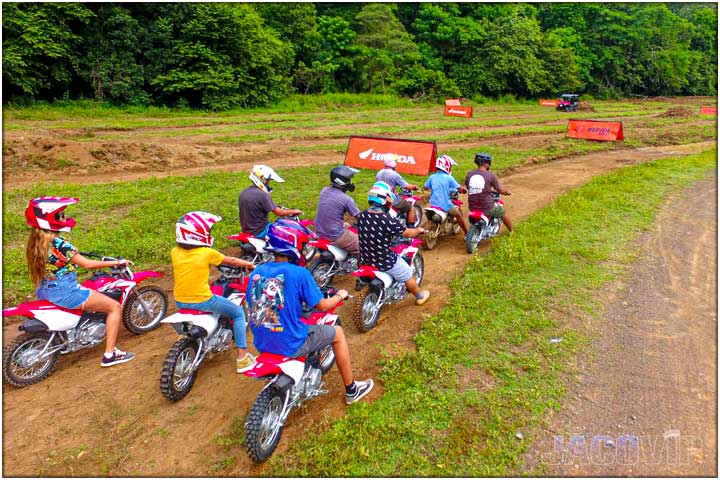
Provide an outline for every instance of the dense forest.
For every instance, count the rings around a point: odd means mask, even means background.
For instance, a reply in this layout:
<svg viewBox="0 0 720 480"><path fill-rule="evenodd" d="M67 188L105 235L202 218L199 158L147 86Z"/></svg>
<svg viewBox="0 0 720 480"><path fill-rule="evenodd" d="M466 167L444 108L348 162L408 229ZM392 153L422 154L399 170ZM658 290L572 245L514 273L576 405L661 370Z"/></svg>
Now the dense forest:
<svg viewBox="0 0 720 480"><path fill-rule="evenodd" d="M110 3L92 3L2 3L3 102L23 103L41 100L92 98L120 104L186 106L215 110L270 105L292 93L392 93L419 100L459 97L476 98L510 95L520 98L536 98L570 91L601 97L717 94L717 3Z"/></svg>

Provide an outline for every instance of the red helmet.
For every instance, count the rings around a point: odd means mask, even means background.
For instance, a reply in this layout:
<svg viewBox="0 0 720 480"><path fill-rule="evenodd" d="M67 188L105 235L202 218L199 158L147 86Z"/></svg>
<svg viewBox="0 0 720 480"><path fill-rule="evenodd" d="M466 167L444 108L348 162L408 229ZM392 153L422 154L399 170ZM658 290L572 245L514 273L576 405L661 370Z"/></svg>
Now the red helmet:
<svg viewBox="0 0 720 480"><path fill-rule="evenodd" d="M211 234L211 230L214 224L222 219L220 216L201 211L194 211L186 214L176 222L176 241L183 244L190 245L206 246L210 247L213 245L214 239Z"/></svg>
<svg viewBox="0 0 720 480"><path fill-rule="evenodd" d="M80 199L68 197L45 196L31 199L25 212L27 225L45 230L60 232L70 232L72 228L76 225L76 221L72 218L66 218L63 212L67 206L77 203Z"/></svg>
<svg viewBox="0 0 720 480"><path fill-rule="evenodd" d="M452 170L452 166L458 165L449 155L443 155L438 157L436 161L436 168L450 174Z"/></svg>

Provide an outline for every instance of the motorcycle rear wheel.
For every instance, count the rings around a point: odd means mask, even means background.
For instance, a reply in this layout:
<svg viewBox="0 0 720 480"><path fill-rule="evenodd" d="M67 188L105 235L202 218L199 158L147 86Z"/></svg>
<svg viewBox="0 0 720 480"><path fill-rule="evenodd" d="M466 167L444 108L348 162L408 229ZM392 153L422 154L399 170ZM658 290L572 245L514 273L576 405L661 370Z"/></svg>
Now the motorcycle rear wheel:
<svg viewBox="0 0 720 480"><path fill-rule="evenodd" d="M41 352L51 337L51 332L40 332L31 334L25 333L16 338L6 349L3 361L3 376L7 383L13 386L22 388L40 382L49 376L57 366L59 352L54 353L42 362L28 363L31 358Z"/></svg>
<svg viewBox="0 0 720 480"><path fill-rule="evenodd" d="M261 391L248 414L245 425L245 445L249 456L255 463L262 463L272 455L279 442L284 424L281 418L282 414L284 401L282 393L276 388L268 387Z"/></svg>
<svg viewBox="0 0 720 480"><path fill-rule="evenodd" d="M440 226L437 224L435 222L425 235L423 239L423 245L427 250L431 250L437 245L439 234Z"/></svg>
<svg viewBox="0 0 720 480"><path fill-rule="evenodd" d="M379 292L371 290L368 286L355 296L353 307L353 321L360 332L365 333L375 327L378 321L381 307L376 305L379 299Z"/></svg>
<svg viewBox="0 0 720 480"><path fill-rule="evenodd" d="M330 285L332 281L334 276L326 276L332 267L332 261L328 259L319 258L310 266L309 270L319 288L323 289Z"/></svg>
<svg viewBox="0 0 720 480"><path fill-rule="evenodd" d="M468 253L472 254L476 252L478 248L479 244L482 240L482 235L480 227L476 225L471 225L469 229L468 233L465 238L466 249Z"/></svg>
<svg viewBox="0 0 720 480"><path fill-rule="evenodd" d="M160 326L160 321L166 316L168 305L168 298L166 294L160 287L152 285L137 288L136 292L132 292L123 306L122 317L123 324L127 330L135 334L140 334L149 332L156 329ZM153 317L148 320L142 305L139 300L141 297L150 307Z"/></svg>
<svg viewBox="0 0 720 480"><path fill-rule="evenodd" d="M407 227L410 228L416 228L420 226L423 220L423 213L422 209L419 205L415 204L411 207L415 213L415 222L411 224L407 222Z"/></svg>
<svg viewBox="0 0 720 480"><path fill-rule="evenodd" d="M163 363L160 379L160 390L164 397L170 401L178 401L185 397L191 390L198 374L198 370L191 371L190 367L197 353L198 346L196 341L187 337L178 340L170 349Z"/></svg>

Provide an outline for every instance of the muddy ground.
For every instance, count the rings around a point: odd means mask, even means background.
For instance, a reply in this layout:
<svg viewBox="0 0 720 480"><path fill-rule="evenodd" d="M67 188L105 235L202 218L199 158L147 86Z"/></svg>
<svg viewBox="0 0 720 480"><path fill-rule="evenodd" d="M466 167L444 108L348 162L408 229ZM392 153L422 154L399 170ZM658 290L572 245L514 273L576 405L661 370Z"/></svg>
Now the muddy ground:
<svg viewBox="0 0 720 480"><path fill-rule="evenodd" d="M101 347L61 357L56 373L42 383L23 389L3 387L3 476L262 476L264 467L253 465L239 445L228 445L226 439L234 420L245 415L263 385L234 373L233 353L229 352L204 363L191 393L180 402L171 404L159 394L159 376L164 356L177 337L168 325L140 337L121 331L120 346L139 355L132 363L108 369L99 368ZM413 348L413 339L426 316L438 312L449 294L448 282L461 274L469 258L460 237L441 239L435 250L423 252L428 273L425 281L433 296L422 308L408 300L386 310L377 328L363 335L349 322L345 322L354 369L358 378L377 377L378 361L382 356ZM510 215L518 222L566 191L581 186L591 178L622 167L672 155L685 155L716 146L715 140L696 144L618 150L567 158L544 165L527 165L500 179L514 194L505 200ZM275 455L281 455L288 445L307 430L323 428L346 411L339 374L334 369L328 376L329 394L312 401L303 409L292 414ZM8 169L3 171L4 189L32 182L33 168L25 172L20 168L22 152L8 156ZM187 156L176 156L183 146L172 146L169 156L182 174L194 174L209 167L195 165L194 147L186 145ZM331 163L343 160L342 152L298 153L296 157L283 159L285 164ZM148 164L134 163L120 177L124 179L166 174L167 170ZM688 319L707 318L708 310L696 302L683 304ZM115 168L113 163L103 175L95 164L89 166L84 181L104 181ZM219 168L244 168L254 157L240 155L234 160L224 160ZM544 135L530 135L521 140L527 145L559 141ZM17 335L17 324L3 323L3 345ZM379 382L368 398L371 402L383 394L383 385ZM341 318L350 318L351 302L340 309ZM347 278L339 280L337 286L350 289L352 282ZM159 283L171 294L170 278ZM632 372L624 372L627 382L633 381ZM13 149L23 147L16 137ZM715 262L709 266L717 272Z"/></svg>

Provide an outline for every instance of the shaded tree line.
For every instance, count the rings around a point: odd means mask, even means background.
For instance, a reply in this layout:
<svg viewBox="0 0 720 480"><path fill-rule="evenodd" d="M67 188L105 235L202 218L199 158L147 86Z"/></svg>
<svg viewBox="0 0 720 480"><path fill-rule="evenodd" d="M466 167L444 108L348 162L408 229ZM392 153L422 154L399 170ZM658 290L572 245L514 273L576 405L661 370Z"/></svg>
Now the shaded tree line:
<svg viewBox="0 0 720 480"><path fill-rule="evenodd" d="M272 105L291 93L393 93L412 98L433 100L448 97L496 97L509 94L526 99L572 91L604 98L634 95L717 95L717 3L191 3L3 3L3 101L95 98L122 104L185 106L213 109Z"/></svg>

